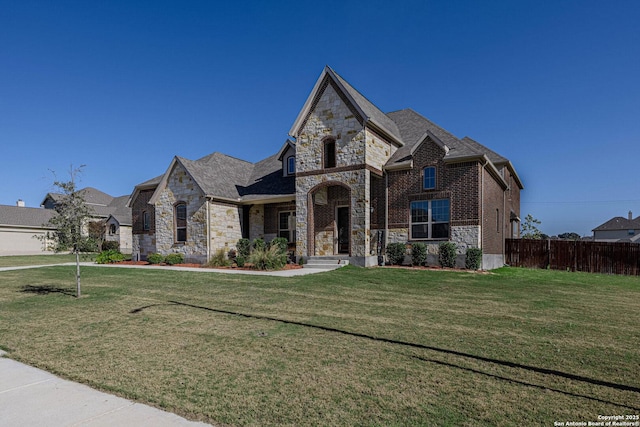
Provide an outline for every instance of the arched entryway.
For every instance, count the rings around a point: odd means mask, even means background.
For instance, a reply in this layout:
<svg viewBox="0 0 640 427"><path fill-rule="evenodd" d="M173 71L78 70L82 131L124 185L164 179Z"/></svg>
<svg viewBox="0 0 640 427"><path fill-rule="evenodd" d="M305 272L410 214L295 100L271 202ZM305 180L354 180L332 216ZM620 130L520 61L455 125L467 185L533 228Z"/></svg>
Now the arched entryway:
<svg viewBox="0 0 640 427"><path fill-rule="evenodd" d="M329 181L317 185L308 192L308 215L307 222L309 249L308 256L322 256L341 255L350 256L352 251L351 214L351 189L346 185L337 181Z"/></svg>

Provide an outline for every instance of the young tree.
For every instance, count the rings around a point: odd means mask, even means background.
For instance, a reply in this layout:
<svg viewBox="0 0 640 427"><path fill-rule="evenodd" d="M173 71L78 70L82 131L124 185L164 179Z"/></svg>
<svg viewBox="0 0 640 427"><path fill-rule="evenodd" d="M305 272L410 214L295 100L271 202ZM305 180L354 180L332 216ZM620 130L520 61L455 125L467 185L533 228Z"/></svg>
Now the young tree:
<svg viewBox="0 0 640 427"><path fill-rule="evenodd" d="M82 192L77 190L76 183L78 177L82 171L83 165L75 169L71 165L69 173L70 181L64 181L54 180L54 186L60 191L61 195L55 204L54 210L58 213L50 219L46 225L56 230L53 236L49 235L44 238L55 242L53 249L57 252L70 250L75 254L76 262L76 297L81 298L79 254L82 247L85 246L85 241L88 237L82 232L91 213L90 209L87 205Z"/></svg>
<svg viewBox="0 0 640 427"><path fill-rule="evenodd" d="M521 238L526 239L542 239L542 234L538 227L541 223L541 221L535 218L529 213L525 218L525 219L521 226Z"/></svg>

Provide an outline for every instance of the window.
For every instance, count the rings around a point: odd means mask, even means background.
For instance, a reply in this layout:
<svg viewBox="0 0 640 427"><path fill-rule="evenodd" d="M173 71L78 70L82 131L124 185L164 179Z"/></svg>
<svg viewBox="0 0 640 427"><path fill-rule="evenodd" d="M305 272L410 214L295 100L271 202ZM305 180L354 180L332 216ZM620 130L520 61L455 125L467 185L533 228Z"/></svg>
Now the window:
<svg viewBox="0 0 640 427"><path fill-rule="evenodd" d="M186 203L181 202L175 205L175 230L176 242L186 242L187 238L187 212Z"/></svg>
<svg viewBox="0 0 640 427"><path fill-rule="evenodd" d="M449 220L450 216L448 199L442 200L428 200L411 202L411 239L447 239L449 236Z"/></svg>
<svg viewBox="0 0 640 427"><path fill-rule="evenodd" d="M279 212L279 216L278 237L286 238L289 243L295 243L296 239L296 215L295 211L287 211L283 212Z"/></svg>
<svg viewBox="0 0 640 427"><path fill-rule="evenodd" d="M116 234L116 225L114 224L110 224L109 229L109 234L114 235L112 234Z"/></svg>
<svg viewBox="0 0 640 427"><path fill-rule="evenodd" d="M427 190L430 189L435 189L436 187L436 168L434 167L427 167L423 169L423 189Z"/></svg>
<svg viewBox="0 0 640 427"><path fill-rule="evenodd" d="M145 211L143 213L143 231L149 231L150 229L150 221L149 212Z"/></svg>
<svg viewBox="0 0 640 427"><path fill-rule="evenodd" d="M324 169L336 167L336 149L335 140L330 139L325 142L324 149Z"/></svg>
<svg viewBox="0 0 640 427"><path fill-rule="evenodd" d="M287 158L287 173L288 175L292 175L295 174L295 157L293 156L291 156Z"/></svg>

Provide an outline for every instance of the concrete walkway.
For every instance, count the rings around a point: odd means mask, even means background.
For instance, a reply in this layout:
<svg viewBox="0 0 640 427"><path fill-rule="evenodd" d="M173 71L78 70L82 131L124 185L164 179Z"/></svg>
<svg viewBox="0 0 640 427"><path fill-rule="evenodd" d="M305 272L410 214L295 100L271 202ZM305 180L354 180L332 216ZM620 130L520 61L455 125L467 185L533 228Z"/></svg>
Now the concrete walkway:
<svg viewBox="0 0 640 427"><path fill-rule="evenodd" d="M4 352L0 351L0 426L7 427L39 426L64 427L70 426L109 427L113 426L132 427L144 426L153 427L185 426L186 427L209 426L209 424L189 421L174 414L95 390L87 386L62 379L44 371L1 356Z"/></svg>
<svg viewBox="0 0 640 427"><path fill-rule="evenodd" d="M93 262L81 262L80 265L84 267L115 268L133 268L166 270L185 271L190 271L204 273L239 274L250 275L284 277L289 277L300 276L330 271L326 269L312 268L305 268L289 270L269 271L255 271L249 270L227 269L187 267L163 266L141 265L107 264L97 264ZM9 267L0 267L0 271L6 271L46 267L59 266L75 266L75 262L67 263Z"/></svg>

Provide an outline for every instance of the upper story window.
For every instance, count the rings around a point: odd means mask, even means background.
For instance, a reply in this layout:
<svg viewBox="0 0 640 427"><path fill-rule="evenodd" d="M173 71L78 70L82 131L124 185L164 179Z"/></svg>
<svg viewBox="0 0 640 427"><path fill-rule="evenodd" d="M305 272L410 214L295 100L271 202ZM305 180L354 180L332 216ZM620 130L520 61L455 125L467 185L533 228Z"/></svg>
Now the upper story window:
<svg viewBox="0 0 640 427"><path fill-rule="evenodd" d="M295 157L293 156L291 156L287 158L287 173L288 175L292 175L295 174Z"/></svg>
<svg viewBox="0 0 640 427"><path fill-rule="evenodd" d="M436 168L434 167L427 167L423 169L423 189L427 190L436 188Z"/></svg>
<svg viewBox="0 0 640 427"><path fill-rule="evenodd" d="M449 239L450 204L448 199L440 200L424 200L411 202L410 210L411 210L411 225L410 229L411 233L410 239L414 240L437 239Z"/></svg>
<svg viewBox="0 0 640 427"><path fill-rule="evenodd" d="M336 145L335 140L331 139L327 139L324 144L324 169L336 167Z"/></svg>
<svg viewBox="0 0 640 427"><path fill-rule="evenodd" d="M186 242L187 238L187 208L186 203L180 202L175 205L175 230L176 242Z"/></svg>
<svg viewBox="0 0 640 427"><path fill-rule="evenodd" d="M149 231L150 229L150 216L148 211L144 211L142 216L143 218L143 231Z"/></svg>

